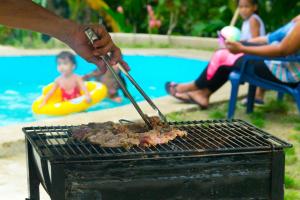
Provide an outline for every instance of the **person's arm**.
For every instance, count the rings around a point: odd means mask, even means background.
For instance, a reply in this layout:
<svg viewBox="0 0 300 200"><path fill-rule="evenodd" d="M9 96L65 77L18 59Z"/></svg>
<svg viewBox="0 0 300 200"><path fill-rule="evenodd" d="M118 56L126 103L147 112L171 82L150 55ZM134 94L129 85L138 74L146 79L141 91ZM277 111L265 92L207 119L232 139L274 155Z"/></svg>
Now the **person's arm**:
<svg viewBox="0 0 300 200"><path fill-rule="evenodd" d="M91 97L89 92L87 88L84 83L83 79L82 78L78 76L77 79L77 84L78 84L80 89L83 91L86 98L86 101L89 103L91 103Z"/></svg>
<svg viewBox="0 0 300 200"><path fill-rule="evenodd" d="M68 45L78 54L89 62L91 62L99 66L104 66L103 60L99 59L99 55L104 55L110 51L112 57L111 62L112 65L119 62L126 67L127 65L122 59L121 52L119 48L113 43L110 36L102 25L80 25L70 20L64 19L45 9L34 3L30 0L1 0L0 7L0 24L16 28L25 29L40 32L55 37ZM100 40L91 45L84 33L84 28L90 27L100 36Z"/></svg>
<svg viewBox="0 0 300 200"><path fill-rule="evenodd" d="M45 96L45 97L41 103L39 107L40 108L44 106L48 101L50 98L54 93L58 87L58 85L57 81L55 81L52 88L51 89Z"/></svg>
<svg viewBox="0 0 300 200"><path fill-rule="evenodd" d="M260 35L260 24L258 20L254 17L251 17L250 22L249 20L250 24L250 30L252 38L259 37Z"/></svg>
<svg viewBox="0 0 300 200"><path fill-rule="evenodd" d="M256 37L249 40L247 41L249 42L257 44L267 44L268 41L266 36L262 36L260 37Z"/></svg>
<svg viewBox="0 0 300 200"><path fill-rule="evenodd" d="M88 79L96 77L102 75L102 74L100 70L95 70L92 72L87 74L82 77L83 80L88 80Z"/></svg>
<svg viewBox="0 0 300 200"><path fill-rule="evenodd" d="M243 53L256 55L261 56L271 56L269 57L287 56L296 53L300 50L300 36L299 31L300 33L300 22L298 22L293 29L282 41L282 42L276 45L269 45L254 47L248 46L244 46L241 44L237 42L226 42L226 47L233 53Z"/></svg>

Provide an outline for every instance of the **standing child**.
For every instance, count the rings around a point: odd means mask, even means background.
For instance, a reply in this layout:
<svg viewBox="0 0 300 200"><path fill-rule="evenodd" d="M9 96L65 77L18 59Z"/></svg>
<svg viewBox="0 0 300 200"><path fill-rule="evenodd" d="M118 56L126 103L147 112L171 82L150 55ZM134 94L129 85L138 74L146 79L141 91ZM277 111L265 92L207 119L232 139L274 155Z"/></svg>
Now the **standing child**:
<svg viewBox="0 0 300 200"><path fill-rule="evenodd" d="M65 51L63 51L57 55L57 69L61 74L54 82L54 84L50 91L47 93L43 101L40 106L41 107L45 105L50 98L58 88L61 90L62 97L62 101L65 101L76 98L82 95L80 91L82 90L85 96L87 102L90 103L91 101L91 97L82 79L79 75L73 73L73 72L76 67L76 63L74 55L72 53Z"/></svg>
<svg viewBox="0 0 300 200"><path fill-rule="evenodd" d="M256 14L258 11L258 1L256 0L238 0L238 6L240 15L244 21L243 22L241 32L242 32L241 39L242 41L246 41L256 37L263 36L265 35L265 27L263 22L261 18Z"/></svg>

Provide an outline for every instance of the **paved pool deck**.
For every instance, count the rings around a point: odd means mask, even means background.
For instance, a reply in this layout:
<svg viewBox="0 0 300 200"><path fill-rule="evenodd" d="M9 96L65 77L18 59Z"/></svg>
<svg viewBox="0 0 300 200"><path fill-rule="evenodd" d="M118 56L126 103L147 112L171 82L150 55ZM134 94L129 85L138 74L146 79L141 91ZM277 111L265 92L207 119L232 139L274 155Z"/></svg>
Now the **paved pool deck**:
<svg viewBox="0 0 300 200"><path fill-rule="evenodd" d="M140 118L132 105L126 105L121 107L85 113L80 113L67 116L47 119L37 121L30 123L18 124L0 127L0 156L6 154L6 148L10 146L13 143L24 139L24 135L22 132L22 127L33 126L58 125L74 125L83 124L91 122L117 121L120 119L136 120ZM166 49L123 49L123 53L129 55L161 55L174 56L204 60L209 60L213 52L190 49L172 49L168 48ZM196 105L182 103L175 99L169 96L154 99L155 104L159 107L164 114L191 109L197 108ZM29 50L19 49L12 47L0 46L0 56L13 56L36 55L47 55L56 54L62 50L60 49L50 49ZM211 97L211 104L228 100L230 95L230 84L227 83ZM156 114L144 101L139 104L146 113L150 115L154 115ZM245 95L247 91L244 85L240 89L240 95Z"/></svg>

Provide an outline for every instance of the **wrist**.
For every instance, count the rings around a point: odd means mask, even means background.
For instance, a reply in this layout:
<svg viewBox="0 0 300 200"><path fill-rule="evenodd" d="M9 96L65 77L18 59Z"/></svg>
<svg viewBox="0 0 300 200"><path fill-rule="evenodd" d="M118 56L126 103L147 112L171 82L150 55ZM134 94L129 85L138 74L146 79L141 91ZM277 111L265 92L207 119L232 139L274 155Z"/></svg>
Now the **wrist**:
<svg viewBox="0 0 300 200"><path fill-rule="evenodd" d="M241 45L240 50L241 53L247 53L247 47L243 45Z"/></svg>

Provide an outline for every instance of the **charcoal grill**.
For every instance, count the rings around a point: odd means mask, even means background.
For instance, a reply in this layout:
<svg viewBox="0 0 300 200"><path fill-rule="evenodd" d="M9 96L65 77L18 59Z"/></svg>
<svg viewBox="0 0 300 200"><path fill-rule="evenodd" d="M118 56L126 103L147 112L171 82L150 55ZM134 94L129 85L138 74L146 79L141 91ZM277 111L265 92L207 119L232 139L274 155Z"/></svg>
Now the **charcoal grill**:
<svg viewBox="0 0 300 200"><path fill-rule="evenodd" d="M53 200L63 200L67 199L74 200L84 199L91 200L167 200L232 199L271 199L282 200L284 195L284 148L291 147L291 144L281 140L241 120L209 120L204 121L170 122L170 126L174 126L189 133L185 138L177 138L169 143L152 147L133 147L129 149L121 148L104 148L84 142L72 139L70 130L71 126L35 127L23 128L26 139L29 195L28 200L39 200L39 185L41 184Z"/></svg>

